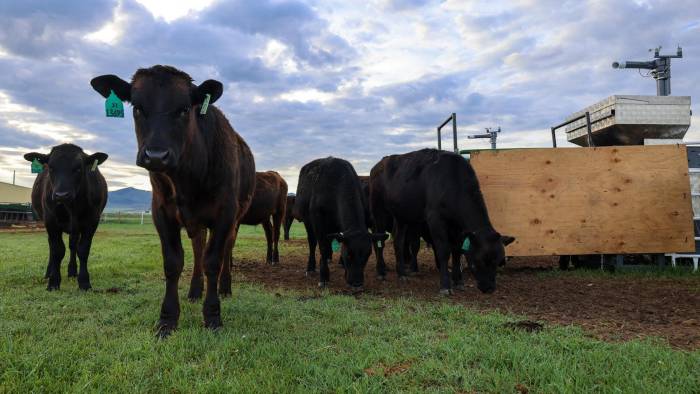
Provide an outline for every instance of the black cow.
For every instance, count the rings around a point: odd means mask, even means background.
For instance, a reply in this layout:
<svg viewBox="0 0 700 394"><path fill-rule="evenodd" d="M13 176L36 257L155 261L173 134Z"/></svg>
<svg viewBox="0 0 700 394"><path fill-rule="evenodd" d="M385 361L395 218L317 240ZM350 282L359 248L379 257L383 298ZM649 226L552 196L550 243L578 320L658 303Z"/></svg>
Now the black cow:
<svg viewBox="0 0 700 394"><path fill-rule="evenodd" d="M70 261L68 267L68 277L76 277L76 253L80 261L80 269L77 274L79 289L87 290L91 288L87 262L94 234L98 226L101 215L107 201L107 183L97 167L107 159L107 154L99 152L88 156L79 146L71 144L62 144L52 148L48 155L34 152L25 154L24 158L32 163L35 159L42 164L44 169L37 177L34 183L32 193L32 204L38 218L44 222L48 237L50 251L46 275L48 279L47 290L59 290L61 281L60 266L65 253L65 247L62 236L63 232L69 234Z"/></svg>
<svg viewBox="0 0 700 394"><path fill-rule="evenodd" d="M281 176L276 171L256 172L256 186L252 202L248 210L240 222L240 224L251 225L256 225L261 224L265 233L267 245L266 263L273 265L279 263L279 256L278 245L280 230L287 208L287 184Z"/></svg>
<svg viewBox="0 0 700 394"><path fill-rule="evenodd" d="M452 290L448 269L449 254L458 253L466 237L472 242L467 256L477 281L477 286L482 292L489 293L495 291L497 266L505 260L504 246L513 241L513 237L502 237L491 224L475 172L469 163L458 154L432 149L424 149L410 153L385 157L371 169L370 180L371 193L370 204L378 232L388 229L385 218L392 217L395 227L394 245L397 263L397 272L400 277L405 276L406 246L411 234L420 234L422 226L426 225L430 235L436 259L440 269L441 294L450 294ZM462 283L461 267L453 266L451 279L457 286Z"/></svg>
<svg viewBox="0 0 700 394"><path fill-rule="evenodd" d="M152 205L153 219L161 241L166 287L160 315L158 335L162 337L169 335L177 326L180 310L178 295L178 282L183 268L184 256L180 235L181 228L185 227L196 251L204 245L203 230L208 230L209 236L203 256L207 285L203 308L204 326L215 330L222 326L218 290L224 295L231 294L230 265L223 263L235 243L237 225L251 203L255 185L255 165L251 151L240 135L235 132L222 112L212 104L223 94L223 84L211 79L196 86L189 75L173 67L157 65L146 69L139 69L129 83L114 75L104 75L93 79L90 85L105 98L113 91L121 100L131 102L138 146L137 165L148 170L153 190ZM197 298L203 285L201 278L193 275L191 298ZM221 271L221 280L217 287L217 279Z"/></svg>
<svg viewBox="0 0 700 394"><path fill-rule="evenodd" d="M321 255L319 287L325 287L329 281L329 271L328 264L332 257L332 240L336 238L341 244L341 258L344 263L346 282L356 291L362 289L364 281L364 268L371 252L371 243L386 240L387 234L369 234L368 229L361 187L356 173L350 162L337 158L330 157L315 160L302 167L299 178L294 211L295 216L300 217L305 225L309 246L309 257L306 275L315 271L315 248L318 243Z"/></svg>

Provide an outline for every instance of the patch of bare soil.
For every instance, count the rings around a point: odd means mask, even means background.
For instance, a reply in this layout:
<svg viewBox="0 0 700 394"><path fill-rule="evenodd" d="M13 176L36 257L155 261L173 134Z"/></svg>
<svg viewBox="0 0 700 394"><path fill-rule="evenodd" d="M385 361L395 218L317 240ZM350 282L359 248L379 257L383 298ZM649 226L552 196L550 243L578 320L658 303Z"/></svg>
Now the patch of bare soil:
<svg viewBox="0 0 700 394"><path fill-rule="evenodd" d="M391 270L395 267L392 245L385 250L388 273L386 281L376 280L373 256L369 261L365 271L365 293L385 297L411 296L424 299L459 303L477 310L502 312L523 315L532 320L553 324L581 326L588 333L600 339L616 341L652 336L664 338L673 347L691 350L700 348L700 278L647 278L628 276L590 277L573 274L538 275L558 268L553 258L514 258L498 272L496 293L483 295L475 286L473 279L465 275L466 288L445 299L438 295L439 277L431 252L422 248L419 257L419 273L402 283ZM234 261L234 277L250 282L260 283L272 289L283 288L302 290L317 290L318 273L308 278L305 273L308 256L304 249L281 256L281 264L270 266L263 262L263 255L259 261L244 259ZM343 269L334 261L330 266L331 276L330 291L342 294L351 294L343 279ZM538 330L535 326L526 322L524 326L515 328ZM288 242L306 242L301 239Z"/></svg>

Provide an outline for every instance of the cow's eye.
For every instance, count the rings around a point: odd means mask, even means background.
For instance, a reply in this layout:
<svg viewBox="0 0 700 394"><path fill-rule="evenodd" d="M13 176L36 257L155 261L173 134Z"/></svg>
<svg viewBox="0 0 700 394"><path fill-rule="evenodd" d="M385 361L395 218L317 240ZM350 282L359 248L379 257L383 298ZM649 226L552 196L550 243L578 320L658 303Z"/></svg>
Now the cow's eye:
<svg viewBox="0 0 700 394"><path fill-rule="evenodd" d="M134 106L133 111L134 116L142 116L143 114L143 109L139 106Z"/></svg>
<svg viewBox="0 0 700 394"><path fill-rule="evenodd" d="M185 118L183 117L187 117L189 115L190 107L185 107L181 109L179 113L179 116Z"/></svg>

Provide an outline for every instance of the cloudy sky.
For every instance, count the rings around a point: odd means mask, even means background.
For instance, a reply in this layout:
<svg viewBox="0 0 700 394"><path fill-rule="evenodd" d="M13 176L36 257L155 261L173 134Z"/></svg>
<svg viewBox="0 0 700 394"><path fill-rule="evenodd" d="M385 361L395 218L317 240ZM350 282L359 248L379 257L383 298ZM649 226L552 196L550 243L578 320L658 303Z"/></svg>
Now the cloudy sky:
<svg viewBox="0 0 700 394"><path fill-rule="evenodd" d="M662 45L667 53L682 44L686 58L673 63L673 94L700 97L700 9L697 0L649 1L450 0L438 1L404 0L347 1L343 0L168 1L148 0L25 0L0 2L0 181L11 181L13 169L17 171L17 183L30 186L34 179L21 155L29 151L46 151L60 142L74 142L90 152L103 151L111 156L102 168L112 190L127 186L150 189L145 171L135 166L136 144L129 106L125 119L105 118L104 101L88 84L92 77L110 72L128 80L137 68L166 63L188 72L197 82L218 78L226 88L217 104L253 150L258 170L278 170L295 191L299 167L312 159L332 155L350 160L362 175L384 155L436 146L435 126L452 112L457 112L461 148L489 146L486 140L466 140L466 134L491 126L503 127L499 143L503 147L550 146L549 127L564 120L565 116L612 94L655 94L654 80L644 78L635 70L611 70L613 60L648 60L648 48ZM700 117L695 116L687 139L700 140Z"/></svg>

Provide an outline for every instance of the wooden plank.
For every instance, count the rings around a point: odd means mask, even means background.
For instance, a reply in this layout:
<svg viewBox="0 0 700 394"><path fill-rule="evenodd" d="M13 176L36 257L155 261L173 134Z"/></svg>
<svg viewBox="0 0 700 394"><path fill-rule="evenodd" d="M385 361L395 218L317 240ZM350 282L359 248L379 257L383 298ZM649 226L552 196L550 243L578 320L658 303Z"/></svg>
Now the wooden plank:
<svg viewBox="0 0 700 394"><path fill-rule="evenodd" d="M478 176L492 222L499 232L517 237L516 241L507 248L508 255L515 256L689 252L694 251L693 224L686 147L682 145L660 146L627 146L621 147L518 149L499 151L479 151L471 154L471 162Z"/></svg>

